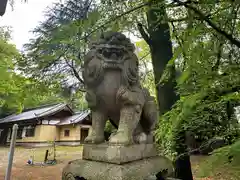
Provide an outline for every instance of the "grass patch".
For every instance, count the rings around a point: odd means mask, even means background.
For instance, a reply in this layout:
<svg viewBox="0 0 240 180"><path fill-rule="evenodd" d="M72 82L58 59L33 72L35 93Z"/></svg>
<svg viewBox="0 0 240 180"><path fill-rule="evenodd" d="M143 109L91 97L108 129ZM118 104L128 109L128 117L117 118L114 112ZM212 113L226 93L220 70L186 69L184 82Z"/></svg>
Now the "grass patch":
<svg viewBox="0 0 240 180"><path fill-rule="evenodd" d="M83 147L84 146L79 145L81 146L56 146L56 150L59 151L66 151L71 152L82 151Z"/></svg>
<svg viewBox="0 0 240 180"><path fill-rule="evenodd" d="M72 147L68 146L56 146L56 159L62 161L60 160L75 158L81 158L81 156L80 155L82 152L82 146L76 146ZM46 150L49 150L49 155L48 159L53 159L53 147L41 147L37 148L25 149L25 152L26 150L29 157L28 157L29 159L31 155L32 156L34 157L34 161L39 162L43 162L45 156ZM22 151L22 147L19 147L15 149L21 151ZM80 157L78 157L79 155Z"/></svg>
<svg viewBox="0 0 240 180"><path fill-rule="evenodd" d="M196 172L195 177L200 178L211 177L212 179L239 180L240 180L240 140L235 143L229 146L224 147L217 150L213 152L213 154L205 159L199 163L199 168Z"/></svg>

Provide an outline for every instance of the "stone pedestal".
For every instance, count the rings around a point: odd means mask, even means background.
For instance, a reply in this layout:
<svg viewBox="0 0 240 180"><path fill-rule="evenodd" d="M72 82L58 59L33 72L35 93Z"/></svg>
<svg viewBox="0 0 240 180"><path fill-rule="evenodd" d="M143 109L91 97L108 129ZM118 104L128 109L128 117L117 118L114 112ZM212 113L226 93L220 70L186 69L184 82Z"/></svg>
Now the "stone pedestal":
<svg viewBox="0 0 240 180"><path fill-rule="evenodd" d="M117 145L113 145L109 146L108 144L98 144L100 145L85 144L83 150L83 159L96 161L105 162L116 164L123 164L134 161L144 159L144 158L155 157L157 156L157 152L155 146L152 144L138 144L129 146Z"/></svg>
<svg viewBox="0 0 240 180"><path fill-rule="evenodd" d="M127 146L110 146L106 144L94 145L88 144L84 145L83 152L83 159L76 160L69 162L67 166L63 170L62 180L122 180L147 180L154 179L156 174L160 172L165 171L170 175L173 171L173 167L171 161L165 157L157 155L156 149L153 144L142 144Z"/></svg>

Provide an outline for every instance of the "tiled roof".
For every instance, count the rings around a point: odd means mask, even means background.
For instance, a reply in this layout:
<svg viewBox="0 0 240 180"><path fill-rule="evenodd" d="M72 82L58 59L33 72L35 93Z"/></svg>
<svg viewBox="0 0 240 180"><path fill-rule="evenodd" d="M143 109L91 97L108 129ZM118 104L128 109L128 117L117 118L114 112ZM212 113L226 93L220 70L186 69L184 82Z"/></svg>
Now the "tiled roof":
<svg viewBox="0 0 240 180"><path fill-rule="evenodd" d="M14 114L6 117L2 119L0 119L0 123L5 123L19 121L24 120L28 120L37 118L42 117L49 115L53 115L52 114L60 111L64 109L66 109L73 113L69 106L67 104L63 103L58 103L60 104L53 105L46 107L35 109L23 112L19 114Z"/></svg>
<svg viewBox="0 0 240 180"><path fill-rule="evenodd" d="M55 125L61 125L74 124L84 120L90 113L90 110L86 110L84 111L79 113L65 118L63 119L58 123Z"/></svg>

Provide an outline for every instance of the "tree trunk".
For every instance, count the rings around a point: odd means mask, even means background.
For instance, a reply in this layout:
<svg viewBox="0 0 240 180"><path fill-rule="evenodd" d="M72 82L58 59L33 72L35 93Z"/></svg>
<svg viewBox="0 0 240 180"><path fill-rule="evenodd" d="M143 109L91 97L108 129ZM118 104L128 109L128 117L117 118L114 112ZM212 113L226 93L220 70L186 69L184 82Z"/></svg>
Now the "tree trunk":
<svg viewBox="0 0 240 180"><path fill-rule="evenodd" d="M170 31L168 23L160 23L159 20L159 14L163 16L166 14L164 7L156 9L150 7L147 13L148 25L148 33L140 23L139 25L139 30L142 36L148 44L150 48L153 68L155 80L157 96L159 109L159 114L162 115L171 109L172 105L179 99L178 95L175 92L176 81L175 80L175 68L173 65L171 68L171 72L172 76L170 77L169 81L164 84L159 83L162 75L169 61L173 55L172 48L172 44L170 35Z"/></svg>
<svg viewBox="0 0 240 180"><path fill-rule="evenodd" d="M170 79L164 84L160 84L159 82L166 66L173 55L172 49L172 45L170 33L170 28L168 23L163 23L159 20L159 16L163 17L166 16L166 10L163 6L160 8L152 7L155 5L150 5L149 9L147 13L148 23L148 30L147 32L141 24L139 24L139 30L145 40L148 44L150 48L156 87L157 97L159 109L159 114L162 115L171 109L174 104L179 98L175 91L176 81L175 75L176 71L174 66L172 66L171 71L172 75ZM175 172L176 178L187 180L193 180L191 168L190 158L188 154L176 160L175 165ZM182 148L176 148L177 154L179 155L186 152L186 149ZM185 141L185 137L183 135L181 140ZM157 3L162 3L161 1Z"/></svg>

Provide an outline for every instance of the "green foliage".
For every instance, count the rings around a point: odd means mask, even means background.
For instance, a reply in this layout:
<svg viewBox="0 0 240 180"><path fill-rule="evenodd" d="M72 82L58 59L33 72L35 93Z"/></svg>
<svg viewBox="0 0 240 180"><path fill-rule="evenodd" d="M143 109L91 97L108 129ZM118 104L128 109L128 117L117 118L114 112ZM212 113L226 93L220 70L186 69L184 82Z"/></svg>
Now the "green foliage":
<svg viewBox="0 0 240 180"><path fill-rule="evenodd" d="M234 108L240 104L240 79L239 75L240 71L239 50L220 34L206 24L194 17L194 13L190 11L187 12L182 9L181 14L188 17L186 21L178 21L172 24L172 35L173 41L177 43L174 49L175 56L172 58L177 62L177 66L181 73L177 80L177 90L181 97L179 101L173 106L171 111L167 112L164 116L160 118L158 130L156 132L157 138L161 146L165 149L167 153L171 152L174 153L178 148L186 150L185 139L185 132L189 131L193 132L197 141L202 142L217 136L223 137L231 143L235 137L239 135L238 124L234 112ZM222 30L229 32L235 32L231 35L239 34L238 21L233 14L239 13L237 7L228 8L232 2L224 2L215 7L215 4L201 4L196 7L206 14L211 14L211 21L221 26ZM161 124L165 125L167 130L161 128ZM170 140L172 146L168 146ZM169 18L174 14L170 14Z"/></svg>
<svg viewBox="0 0 240 180"><path fill-rule="evenodd" d="M62 102L64 99L60 95L60 89L57 84L53 84L49 86L42 82L35 80L37 79L29 78L25 77L17 71L16 72L17 67L14 62L22 61L25 58L19 53L14 45L8 42L11 38L9 28L2 27L0 30L0 73L1 71L0 80L0 116L4 116L10 113L21 112L25 108L29 108L34 107L45 104L51 103Z"/></svg>
<svg viewBox="0 0 240 180"><path fill-rule="evenodd" d="M106 122L105 128L105 132L110 133L114 132L116 129L111 123L109 120Z"/></svg>
<svg viewBox="0 0 240 180"><path fill-rule="evenodd" d="M149 90L151 95L154 96L156 95L155 90L155 85L154 74L153 74L151 58L149 47L145 41L143 40L142 40L135 43L137 51L136 52L139 59L139 73L141 82L143 86Z"/></svg>
<svg viewBox="0 0 240 180"><path fill-rule="evenodd" d="M69 0L63 3L56 3L53 8L46 10L45 19L39 26L34 29L34 33L36 33L36 38L31 40L31 42L25 45L26 54L27 58L20 62L18 62L19 68L26 73L31 75L31 76L45 81L50 83L59 82L64 86L68 85L74 86L79 89L83 89L83 81L81 75L81 67L83 63L83 59L88 49L89 40L94 37L98 33L90 33L98 23L99 19L102 15L98 10L95 3L85 0Z"/></svg>
<svg viewBox="0 0 240 180"><path fill-rule="evenodd" d="M20 56L14 45L10 44L8 41L10 37L11 36L7 33L5 28L1 28L0 35L0 70L1 74L0 79L0 107L7 106L13 107L17 107L21 109L21 103L18 102L18 100L21 95L19 92L21 91L21 86L18 85L22 84L17 80L19 80L17 76L14 72L14 66L13 61L21 57Z"/></svg>

